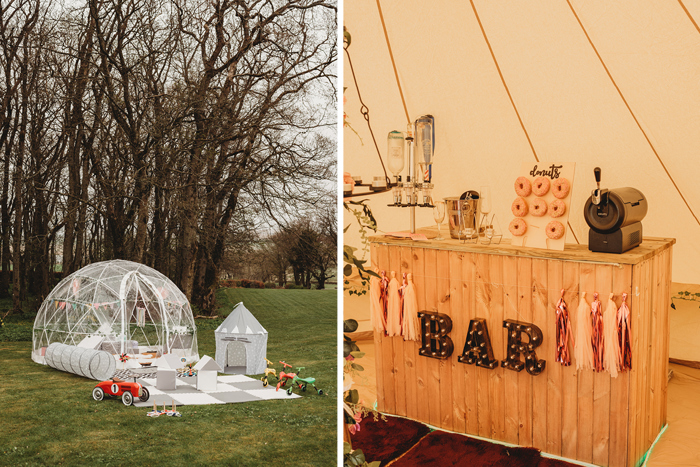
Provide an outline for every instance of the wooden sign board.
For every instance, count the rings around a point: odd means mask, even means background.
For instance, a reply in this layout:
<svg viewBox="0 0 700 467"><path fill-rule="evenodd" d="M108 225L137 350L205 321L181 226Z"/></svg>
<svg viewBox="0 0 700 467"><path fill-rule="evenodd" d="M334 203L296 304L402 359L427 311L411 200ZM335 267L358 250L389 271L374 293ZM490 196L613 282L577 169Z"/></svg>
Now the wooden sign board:
<svg viewBox="0 0 700 467"><path fill-rule="evenodd" d="M521 167L520 176L514 183L512 215L509 225L513 245L563 251L569 229L568 220L570 213L575 167L575 162L538 162L536 163L523 163ZM558 232L563 228L563 235L559 238L551 238ZM523 227L523 222L525 227L525 233L521 235L516 235ZM562 203L565 209L563 214L556 216L562 210ZM568 183L568 193L564 194ZM542 211L546 211L543 215L539 215ZM519 201L519 197L525 202Z"/></svg>

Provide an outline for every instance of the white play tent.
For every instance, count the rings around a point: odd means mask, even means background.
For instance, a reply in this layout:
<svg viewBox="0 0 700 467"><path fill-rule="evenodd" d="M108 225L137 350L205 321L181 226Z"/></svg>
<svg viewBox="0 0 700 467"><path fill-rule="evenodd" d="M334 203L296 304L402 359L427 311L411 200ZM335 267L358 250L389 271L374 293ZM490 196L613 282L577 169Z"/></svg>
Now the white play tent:
<svg viewBox="0 0 700 467"><path fill-rule="evenodd" d="M265 363L268 333L247 308L240 301L215 332L216 348L215 361L223 368L225 373L249 374L261 374L266 367Z"/></svg>
<svg viewBox="0 0 700 467"><path fill-rule="evenodd" d="M44 354L49 344L56 342L69 345L105 350L112 354L137 354L148 351L164 354L172 353L192 361L198 360L198 353L195 322L188 300L173 282L157 271L144 265L124 260L113 260L91 264L66 277L52 290L39 309L34 325L32 358L35 362L45 364Z"/></svg>

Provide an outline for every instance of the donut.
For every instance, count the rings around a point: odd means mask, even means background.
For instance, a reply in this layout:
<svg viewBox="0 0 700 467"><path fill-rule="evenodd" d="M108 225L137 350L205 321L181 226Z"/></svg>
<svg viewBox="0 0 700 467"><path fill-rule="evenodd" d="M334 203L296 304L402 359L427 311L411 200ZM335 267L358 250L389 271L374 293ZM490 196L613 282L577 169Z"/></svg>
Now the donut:
<svg viewBox="0 0 700 467"><path fill-rule="evenodd" d="M549 212L551 217L554 218L560 217L565 214L566 210L566 205L563 201L556 199L549 205Z"/></svg>
<svg viewBox="0 0 700 467"><path fill-rule="evenodd" d="M570 184L568 180L564 178L560 178L555 180L552 184L552 192L555 197L559 199L563 199L567 197L570 191Z"/></svg>
<svg viewBox="0 0 700 467"><path fill-rule="evenodd" d="M511 208L514 216L519 217L525 217L528 213L528 206L526 201L522 197L518 197L512 204Z"/></svg>
<svg viewBox="0 0 700 467"><path fill-rule="evenodd" d="M509 231L515 236L521 236L525 234L527 230L527 225L522 219L516 218L511 221L509 227Z"/></svg>
<svg viewBox="0 0 700 467"><path fill-rule="evenodd" d="M534 182L532 189L533 193L538 196L543 196L549 191L550 187L550 182L548 178L544 177L537 177Z"/></svg>
<svg viewBox="0 0 700 467"><path fill-rule="evenodd" d="M544 216L547 212L548 208L547 202L540 198L536 198L532 203L532 208L530 211L531 214L536 217L540 217Z"/></svg>
<svg viewBox="0 0 700 467"><path fill-rule="evenodd" d="M561 238L564 234L564 227L561 222L557 221L552 221L547 224L546 229L546 234L548 238L556 240Z"/></svg>
<svg viewBox="0 0 700 467"><path fill-rule="evenodd" d="M530 182L528 178L520 176L516 179L515 184L515 190L519 197L526 197L530 195L532 191L532 187Z"/></svg>

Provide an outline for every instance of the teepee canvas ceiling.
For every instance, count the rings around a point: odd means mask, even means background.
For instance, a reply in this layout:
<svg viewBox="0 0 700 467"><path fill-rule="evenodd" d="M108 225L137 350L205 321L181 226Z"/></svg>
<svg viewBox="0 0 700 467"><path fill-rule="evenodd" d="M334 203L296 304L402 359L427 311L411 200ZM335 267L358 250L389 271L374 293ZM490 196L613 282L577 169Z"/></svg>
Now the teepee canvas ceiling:
<svg viewBox="0 0 700 467"><path fill-rule="evenodd" d="M567 243L587 243L588 229L582 214L584 204L594 186L593 167L602 167L604 188L632 186L642 191L649 201L649 211L643 222L645 236L674 237L673 282L700 284L700 82L700 0L615 2L595 0L432 2L380 1L387 32L385 36L376 0L346 2L343 21L353 40L348 50L379 148L385 156L387 132L406 129L407 118L387 45L388 36L409 120L428 114L435 116L436 138L433 177L435 199L458 195L467 190L490 185L493 208L506 235L514 182L522 162L559 161L576 163L570 223L574 234L567 237ZM344 132L344 170L367 180L383 174L368 128L361 114L357 90L346 57L344 61L345 113L359 137L347 128ZM408 210L389 208L390 193L373 196L369 203L382 231L408 230ZM434 225L430 210L418 209L416 225ZM345 236L345 243L360 247L360 237L352 227ZM353 221L346 216L344 226Z"/></svg>

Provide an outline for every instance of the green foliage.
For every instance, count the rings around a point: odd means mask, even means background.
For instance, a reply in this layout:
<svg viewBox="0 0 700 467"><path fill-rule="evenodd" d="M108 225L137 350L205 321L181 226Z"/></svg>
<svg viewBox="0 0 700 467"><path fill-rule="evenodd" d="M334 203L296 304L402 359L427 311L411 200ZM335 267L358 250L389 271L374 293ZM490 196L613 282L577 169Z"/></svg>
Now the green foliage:
<svg viewBox="0 0 700 467"><path fill-rule="evenodd" d="M671 298L672 302L671 303L671 309L677 309L673 301L675 299L684 300L689 301L700 302L700 293L692 293L688 291L679 291L676 295Z"/></svg>
<svg viewBox="0 0 700 467"><path fill-rule="evenodd" d="M33 318L25 317L21 320L17 319L8 319L7 322L0 318L0 342L21 342L32 341Z"/></svg>
<svg viewBox="0 0 700 467"><path fill-rule="evenodd" d="M220 281L219 286L225 288L240 287L240 281L231 279L225 279L227 280Z"/></svg>
<svg viewBox="0 0 700 467"><path fill-rule="evenodd" d="M344 245L343 251L344 261L343 273L346 278L344 282L347 291L349 295L362 295L366 293L369 288L369 282L370 276L380 277L375 272L370 269L365 268L366 261L364 258L369 248L368 231L377 232L377 224L369 206L364 203L368 200L362 200L360 201L348 201L344 202L344 208L354 215L358 224L362 246L362 255L358 258L355 253L358 249L349 245ZM360 278L360 287L351 286L347 277L351 276L356 268ZM343 230L347 231L350 226L350 224Z"/></svg>
<svg viewBox="0 0 700 467"><path fill-rule="evenodd" d="M369 463L366 460L364 454L361 449L352 450L350 444L344 441L344 467L352 467L356 466L365 467L379 467L382 462L376 461Z"/></svg>
<svg viewBox="0 0 700 467"><path fill-rule="evenodd" d="M269 333L267 356L272 361L285 360L296 366L304 366L306 375L316 377L316 385L329 395L322 396L306 391L301 399L261 401L235 404L179 407L182 418L161 417L153 419L145 415L151 408L125 407L119 399L92 400L91 393L96 382L34 363L30 359L31 342L0 342L0 366L3 375L0 396L0 426L4 427L0 441L0 465L126 465L136 463L140 465L217 465L268 466L272 460L291 453L294 465L327 466L336 464L337 401L336 366L336 291L294 291L238 288L217 290L218 316L226 316L237 302L243 301ZM197 319L199 354L215 356L214 328L222 321Z"/></svg>
<svg viewBox="0 0 700 467"><path fill-rule="evenodd" d="M264 287L268 289L272 289L277 288L277 284L273 282L265 282L264 285Z"/></svg>
<svg viewBox="0 0 700 467"><path fill-rule="evenodd" d="M285 289L289 289L296 290L303 289L305 288L301 285L293 284L294 283L289 283L284 286Z"/></svg>
<svg viewBox="0 0 700 467"><path fill-rule="evenodd" d="M240 279L240 287L247 288L254 288L261 289L265 288L265 284L261 281L244 279Z"/></svg>

